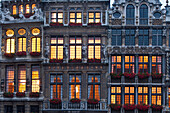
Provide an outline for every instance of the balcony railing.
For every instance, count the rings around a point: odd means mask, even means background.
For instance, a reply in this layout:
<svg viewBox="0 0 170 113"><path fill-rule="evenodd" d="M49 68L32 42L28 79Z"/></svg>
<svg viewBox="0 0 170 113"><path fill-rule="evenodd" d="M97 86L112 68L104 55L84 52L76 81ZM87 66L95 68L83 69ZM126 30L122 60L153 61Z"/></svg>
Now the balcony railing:
<svg viewBox="0 0 170 113"><path fill-rule="evenodd" d="M100 102L96 104L88 104L87 102L73 103L65 101L59 104L54 105L52 104L48 101L46 102L44 102L43 105L43 109L44 111L48 110L46 111L51 110L94 110L99 111L97 110L103 111L107 111L107 103L105 102Z"/></svg>

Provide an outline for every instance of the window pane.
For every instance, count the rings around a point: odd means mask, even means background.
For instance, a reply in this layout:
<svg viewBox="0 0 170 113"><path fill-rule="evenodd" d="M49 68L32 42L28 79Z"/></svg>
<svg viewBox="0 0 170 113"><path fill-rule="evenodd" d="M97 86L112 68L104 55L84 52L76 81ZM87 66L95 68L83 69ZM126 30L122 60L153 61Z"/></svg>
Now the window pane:
<svg viewBox="0 0 170 113"><path fill-rule="evenodd" d="M63 46L58 46L58 59L63 59Z"/></svg>
<svg viewBox="0 0 170 113"><path fill-rule="evenodd" d="M51 46L51 59L56 59L56 46Z"/></svg>
<svg viewBox="0 0 170 113"><path fill-rule="evenodd" d="M39 73L39 66L32 66L32 92L39 92L40 86Z"/></svg>
<svg viewBox="0 0 170 113"><path fill-rule="evenodd" d="M14 92L14 67L12 66L8 66L7 68L7 72L6 77L7 81L6 92Z"/></svg>
<svg viewBox="0 0 170 113"><path fill-rule="evenodd" d="M75 46L70 46L70 59L74 59L75 57Z"/></svg>
<svg viewBox="0 0 170 113"><path fill-rule="evenodd" d="M27 4L26 7L26 13L30 13L29 4Z"/></svg>
<svg viewBox="0 0 170 113"><path fill-rule="evenodd" d="M88 46L88 59L90 59L94 58L94 46Z"/></svg>
<svg viewBox="0 0 170 113"><path fill-rule="evenodd" d="M18 80L19 92L25 92L26 90L26 67L24 66L19 66L18 69L19 70L18 73Z"/></svg>
<svg viewBox="0 0 170 113"><path fill-rule="evenodd" d="M13 15L16 15L17 14L17 10L16 5L13 5Z"/></svg>

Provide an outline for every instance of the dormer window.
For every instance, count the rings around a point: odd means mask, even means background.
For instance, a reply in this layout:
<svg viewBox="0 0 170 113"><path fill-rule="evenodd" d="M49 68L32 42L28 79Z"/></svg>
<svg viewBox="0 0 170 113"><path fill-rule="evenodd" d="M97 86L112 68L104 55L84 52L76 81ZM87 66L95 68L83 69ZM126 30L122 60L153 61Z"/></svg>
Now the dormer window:
<svg viewBox="0 0 170 113"><path fill-rule="evenodd" d="M147 25L148 23L148 9L147 5L144 4L140 6L140 24L143 25Z"/></svg>
<svg viewBox="0 0 170 113"><path fill-rule="evenodd" d="M135 7L134 6L130 4L130 5L127 6L126 11L126 24L134 25L135 19Z"/></svg>

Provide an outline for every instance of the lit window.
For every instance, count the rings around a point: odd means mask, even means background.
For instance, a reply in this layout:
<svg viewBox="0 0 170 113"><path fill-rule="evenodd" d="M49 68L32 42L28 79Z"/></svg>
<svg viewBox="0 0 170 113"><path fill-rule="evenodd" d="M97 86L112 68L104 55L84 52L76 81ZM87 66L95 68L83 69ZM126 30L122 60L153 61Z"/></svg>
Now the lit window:
<svg viewBox="0 0 170 113"><path fill-rule="evenodd" d="M16 5L13 5L13 15L16 15L17 14L17 10Z"/></svg>
<svg viewBox="0 0 170 113"><path fill-rule="evenodd" d="M33 37L32 39L31 37L32 45L32 52L40 52L40 44L41 46L40 41L41 39L37 37Z"/></svg>
<svg viewBox="0 0 170 113"><path fill-rule="evenodd" d="M51 99L55 98L59 98L62 99L62 83L63 85L62 80L62 74L51 74L51 80L50 84L51 88Z"/></svg>
<svg viewBox="0 0 170 113"><path fill-rule="evenodd" d="M51 22L57 23L55 22L62 23L63 23L63 13L58 13L60 12L56 13L52 12L54 13L51 13Z"/></svg>
<svg viewBox="0 0 170 113"><path fill-rule="evenodd" d="M138 70L139 68L138 72L143 73L149 72L148 71L148 56L139 56L139 57Z"/></svg>
<svg viewBox="0 0 170 113"><path fill-rule="evenodd" d="M35 36L39 35L40 33L40 29L36 28L33 28L32 30L32 34Z"/></svg>
<svg viewBox="0 0 170 113"><path fill-rule="evenodd" d="M61 37L52 37L51 40L51 59L63 59L63 38Z"/></svg>
<svg viewBox="0 0 170 113"><path fill-rule="evenodd" d="M82 39L79 37L70 37L70 59L81 59L82 57Z"/></svg>
<svg viewBox="0 0 170 113"><path fill-rule="evenodd" d="M134 87L125 87L125 101L124 99L126 105L127 104L134 104L135 96L134 91L135 93Z"/></svg>
<svg viewBox="0 0 170 113"><path fill-rule="evenodd" d="M82 23L82 13L76 13L78 12L74 13L70 13L70 23Z"/></svg>
<svg viewBox="0 0 170 113"><path fill-rule="evenodd" d="M135 7L134 6L130 4L131 5L127 5L126 10L126 24L132 24L132 26L135 22Z"/></svg>
<svg viewBox="0 0 170 113"><path fill-rule="evenodd" d="M14 31L12 29L8 29L6 32L6 36L9 37L15 36L14 35Z"/></svg>
<svg viewBox="0 0 170 113"><path fill-rule="evenodd" d="M162 46L162 40L163 42L162 36L163 32L162 34L162 29L153 29L152 32L152 45L155 46Z"/></svg>
<svg viewBox="0 0 170 113"><path fill-rule="evenodd" d="M40 67L38 66L32 66L32 92L39 92L40 88Z"/></svg>
<svg viewBox="0 0 170 113"><path fill-rule="evenodd" d="M89 13L89 23L100 23L100 13L98 12L94 13L96 12L92 13L93 12Z"/></svg>
<svg viewBox="0 0 170 113"><path fill-rule="evenodd" d="M7 71L6 76L6 92L14 92L14 66L7 66L6 69L6 73Z"/></svg>
<svg viewBox="0 0 170 113"><path fill-rule="evenodd" d="M112 73L121 73L122 72L121 69L122 65L121 67L121 56L112 56Z"/></svg>
<svg viewBox="0 0 170 113"><path fill-rule="evenodd" d="M21 14L22 13L23 15L23 5L20 5L19 8L19 14Z"/></svg>
<svg viewBox="0 0 170 113"><path fill-rule="evenodd" d="M152 103L151 104L157 105L161 105L162 104L162 100L161 102L162 98L162 90L161 92L162 88L160 87L152 87Z"/></svg>
<svg viewBox="0 0 170 113"><path fill-rule="evenodd" d="M101 59L101 38L99 37L89 37L88 40L88 59Z"/></svg>
<svg viewBox="0 0 170 113"><path fill-rule="evenodd" d="M139 41L139 46L145 46L149 45L149 30L147 29L139 29L139 39L138 43Z"/></svg>
<svg viewBox="0 0 170 113"><path fill-rule="evenodd" d="M15 53L15 39L9 38L7 39L6 40L6 53Z"/></svg>
<svg viewBox="0 0 170 113"><path fill-rule="evenodd" d="M121 87L111 87L111 104L121 104Z"/></svg>
<svg viewBox="0 0 170 113"><path fill-rule="evenodd" d="M30 13L30 8L28 3L26 6L26 14Z"/></svg>
<svg viewBox="0 0 170 113"><path fill-rule="evenodd" d="M69 86L69 97L70 99L75 98L81 99L81 75L79 74L70 74L70 76L69 80L70 78L69 83L70 81Z"/></svg>
<svg viewBox="0 0 170 113"><path fill-rule="evenodd" d="M138 87L138 104L144 104L148 105L148 87Z"/></svg>
<svg viewBox="0 0 170 113"><path fill-rule="evenodd" d="M160 56L152 56L152 73L161 73L162 71L162 57Z"/></svg>
<svg viewBox="0 0 170 113"><path fill-rule="evenodd" d="M26 51L26 38L18 38L18 52Z"/></svg>
<svg viewBox="0 0 170 113"><path fill-rule="evenodd" d="M18 91L21 92L25 92L26 90L26 67L24 66L19 66L18 69Z"/></svg>
<svg viewBox="0 0 170 113"><path fill-rule="evenodd" d="M125 56L125 72L134 73L135 69L135 57L133 56Z"/></svg>
<svg viewBox="0 0 170 113"><path fill-rule="evenodd" d="M143 25L147 25L148 23L148 9L147 5L144 4L140 6L140 24Z"/></svg>
<svg viewBox="0 0 170 113"><path fill-rule="evenodd" d="M95 99L100 100L100 75L98 74L89 74L88 77L88 99Z"/></svg>
<svg viewBox="0 0 170 113"><path fill-rule="evenodd" d="M36 7L36 4L32 4L32 12L33 14Z"/></svg>

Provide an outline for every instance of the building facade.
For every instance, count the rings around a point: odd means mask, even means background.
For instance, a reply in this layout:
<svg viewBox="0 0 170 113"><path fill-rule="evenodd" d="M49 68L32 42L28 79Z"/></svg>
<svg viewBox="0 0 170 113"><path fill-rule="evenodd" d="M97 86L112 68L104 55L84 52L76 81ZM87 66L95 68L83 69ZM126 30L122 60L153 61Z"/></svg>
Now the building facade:
<svg viewBox="0 0 170 113"><path fill-rule="evenodd" d="M169 24L170 22L170 7L167 2L165 9L161 9L161 4L159 0L115 0L111 8L109 0L18 0L1 0L0 5L0 44L1 48L0 55L0 108L0 113L92 113L144 113L165 113L170 112L169 68L170 36Z"/></svg>

